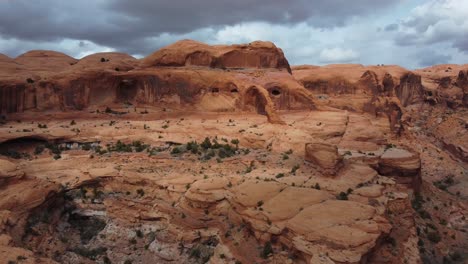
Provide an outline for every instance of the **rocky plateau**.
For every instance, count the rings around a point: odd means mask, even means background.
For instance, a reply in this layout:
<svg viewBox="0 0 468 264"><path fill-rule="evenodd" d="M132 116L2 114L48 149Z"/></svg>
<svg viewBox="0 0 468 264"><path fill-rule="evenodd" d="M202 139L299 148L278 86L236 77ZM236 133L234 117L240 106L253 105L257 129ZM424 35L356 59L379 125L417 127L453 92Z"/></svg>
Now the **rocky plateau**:
<svg viewBox="0 0 468 264"><path fill-rule="evenodd" d="M269 42L256 41L248 44L212 46L191 40L181 40L140 59L117 52L92 54L79 60L58 52L41 50L31 51L14 58L0 54L0 263L307 263L317 264L370 263L465 263L468 259L468 79L468 65L439 65L417 70L408 70L395 65L363 65L347 64L320 66L307 65L291 66L280 48Z"/></svg>

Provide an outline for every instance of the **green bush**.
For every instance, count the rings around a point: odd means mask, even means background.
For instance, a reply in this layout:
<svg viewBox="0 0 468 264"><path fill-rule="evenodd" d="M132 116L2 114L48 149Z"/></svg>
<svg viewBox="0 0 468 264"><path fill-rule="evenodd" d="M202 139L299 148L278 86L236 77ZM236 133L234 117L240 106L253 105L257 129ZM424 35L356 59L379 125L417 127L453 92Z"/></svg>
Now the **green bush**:
<svg viewBox="0 0 468 264"><path fill-rule="evenodd" d="M295 172L301 167L298 165L294 165L292 169L291 168L291 173L293 174L297 173Z"/></svg>
<svg viewBox="0 0 468 264"><path fill-rule="evenodd" d="M179 147L174 147L171 152L172 155L177 155L183 153L182 149Z"/></svg>
<svg viewBox="0 0 468 264"><path fill-rule="evenodd" d="M339 194L335 197L339 200L348 200L348 194L344 192L340 192L340 194Z"/></svg>
<svg viewBox="0 0 468 264"><path fill-rule="evenodd" d="M199 150L199 146L197 142L195 141L190 141L192 142L188 142L186 148L187 150L192 152L193 154L197 154Z"/></svg>
<svg viewBox="0 0 468 264"><path fill-rule="evenodd" d="M273 249L271 243L271 242L267 241L269 242L266 242L260 255L261 257L265 259L268 258L269 255L273 253Z"/></svg>
<svg viewBox="0 0 468 264"><path fill-rule="evenodd" d="M207 136L201 144L201 147L206 150L211 148L212 146L212 144L209 138Z"/></svg>

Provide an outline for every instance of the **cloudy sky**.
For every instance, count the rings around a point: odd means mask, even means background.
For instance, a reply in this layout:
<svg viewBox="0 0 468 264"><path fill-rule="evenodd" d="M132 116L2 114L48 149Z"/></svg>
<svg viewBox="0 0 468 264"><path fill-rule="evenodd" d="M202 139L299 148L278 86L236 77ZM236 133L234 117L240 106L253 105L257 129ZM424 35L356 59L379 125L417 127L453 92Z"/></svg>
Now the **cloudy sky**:
<svg viewBox="0 0 468 264"><path fill-rule="evenodd" d="M0 0L0 52L12 57L33 49L48 49L61 51L77 58L96 52L109 51L119 51L142 57L163 46L181 39L193 39L212 44L223 44L244 43L256 40L269 40L282 48L291 64L316 64L320 65L334 63L397 64L410 68L418 68L439 63L468 63L468 0L279 0L135 0Z"/></svg>

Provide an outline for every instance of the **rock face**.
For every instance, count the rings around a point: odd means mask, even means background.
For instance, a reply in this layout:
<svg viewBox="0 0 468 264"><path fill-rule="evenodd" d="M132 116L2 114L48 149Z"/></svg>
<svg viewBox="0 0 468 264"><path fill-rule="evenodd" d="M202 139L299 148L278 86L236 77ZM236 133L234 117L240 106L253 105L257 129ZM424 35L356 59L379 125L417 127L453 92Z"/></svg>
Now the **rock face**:
<svg viewBox="0 0 468 264"><path fill-rule="evenodd" d="M325 66L296 66L291 70L282 50L267 41L218 47L186 40L168 46L141 60L116 52L93 54L78 60L57 52L31 51L15 59L0 55L0 262L37 263L299 263L431 263L439 263L466 253L466 163L468 150L467 115L463 102L468 81L465 65L440 65L413 71L396 66L329 65Z"/></svg>
<svg viewBox="0 0 468 264"><path fill-rule="evenodd" d="M412 184L415 189L418 191L421 180L421 160L418 153L408 149L398 148L389 148L381 155L378 164L378 170L381 175L396 176L404 182Z"/></svg>
<svg viewBox="0 0 468 264"><path fill-rule="evenodd" d="M457 86L462 88L463 94L463 102L464 106L468 106L468 70L463 71L463 70L459 72L456 82Z"/></svg>
<svg viewBox="0 0 468 264"><path fill-rule="evenodd" d="M191 109L211 111L251 111L266 115L271 122L282 122L276 113L277 109L315 109L315 103L311 94L291 76L289 65L282 51L270 42L254 42L249 44L228 46L211 46L198 42L185 40L175 43L156 52L143 59L140 63L128 55L116 53L101 53L88 56L78 61L58 53L39 51L27 53L17 58L15 62L25 68L24 74L13 81L0 81L0 109L2 113L13 113L36 109L41 110L81 110L92 107L115 107L115 104L130 103L134 105L157 105L163 108ZM50 65L39 70L35 67L46 62ZM26 59L30 62L21 65Z"/></svg>
<svg viewBox="0 0 468 264"><path fill-rule="evenodd" d="M343 158L339 155L337 146L332 145L324 143L309 143L305 145L305 160L318 165L324 172L329 173L333 175L339 170Z"/></svg>
<svg viewBox="0 0 468 264"><path fill-rule="evenodd" d="M395 92L397 96L400 100L403 106L405 106L416 103L422 102L423 96L424 91L421 82L421 76L412 73L408 73L400 78L400 84L395 88Z"/></svg>
<svg viewBox="0 0 468 264"><path fill-rule="evenodd" d="M173 66L177 67L190 66L198 66L216 68L267 68L284 69L291 73L290 67L281 49L277 48L273 43L269 42L256 41L248 44L225 46L220 45L216 46L210 46L203 43L190 40L182 40L161 49L143 59L142 64L143 67L161 66Z"/></svg>
<svg viewBox="0 0 468 264"><path fill-rule="evenodd" d="M17 170L17 165L7 160L1 159L0 160L0 186L1 186L6 182L12 179L17 178L18 178L24 175L25 174Z"/></svg>

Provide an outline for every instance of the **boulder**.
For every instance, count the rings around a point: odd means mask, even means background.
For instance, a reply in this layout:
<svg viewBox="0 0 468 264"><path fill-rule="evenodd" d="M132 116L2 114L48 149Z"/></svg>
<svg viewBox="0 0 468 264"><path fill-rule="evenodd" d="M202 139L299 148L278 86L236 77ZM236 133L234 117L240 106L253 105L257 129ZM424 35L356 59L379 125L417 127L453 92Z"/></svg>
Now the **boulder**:
<svg viewBox="0 0 468 264"><path fill-rule="evenodd" d="M414 190L419 190L421 182L421 161L419 153L408 149L400 148L390 148L385 151L380 158L378 164L378 169L379 174L387 176L393 176L398 183L410 185Z"/></svg>
<svg viewBox="0 0 468 264"><path fill-rule="evenodd" d="M324 143L307 143L305 146L305 160L312 163L318 165L323 172L335 175L340 168L342 164L342 157L339 155L337 146Z"/></svg>

